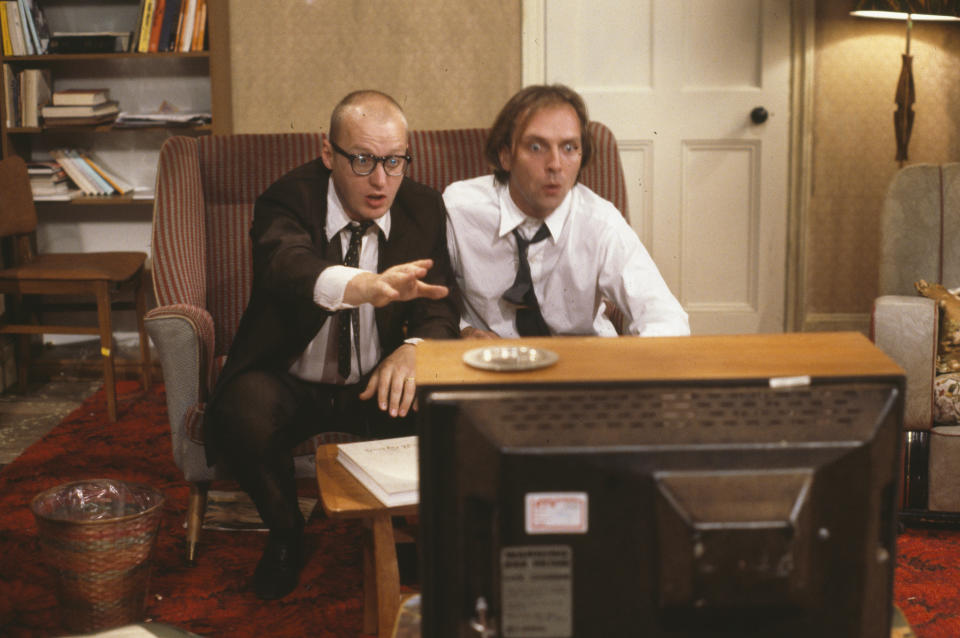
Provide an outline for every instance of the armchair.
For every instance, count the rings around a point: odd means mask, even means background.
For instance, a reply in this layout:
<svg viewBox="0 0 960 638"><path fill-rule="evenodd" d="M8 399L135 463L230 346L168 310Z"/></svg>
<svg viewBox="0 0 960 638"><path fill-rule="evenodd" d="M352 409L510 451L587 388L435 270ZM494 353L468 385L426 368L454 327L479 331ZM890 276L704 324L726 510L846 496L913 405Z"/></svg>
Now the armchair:
<svg viewBox="0 0 960 638"><path fill-rule="evenodd" d="M146 326L157 349L165 381L174 460L190 485L186 535L188 560L194 561L210 482L228 478L219 468L207 466L202 440L203 408L224 362L248 299L252 274L249 232L255 198L283 173L320 155L322 136L309 133L169 138L162 147L159 159L153 233L153 277L158 306L147 314ZM414 159L408 176L441 191L451 182L488 173L483 153L486 129L437 130L410 131L410 151ZM616 205L626 217L626 187L616 142L610 130L598 122L589 125L596 144L594 163L580 176L583 182ZM298 477L314 473L314 441L295 450ZM322 438L323 442L336 441L336 434Z"/></svg>
<svg viewBox="0 0 960 638"><path fill-rule="evenodd" d="M881 253L879 287L880 296L875 300L871 326L874 342L906 371L904 476L902 506L906 516L938 517L940 512L960 513L960 425L947 416L942 401L950 401L946 384L960 382L960 374L937 374L936 363L940 324L940 309L934 300L919 295L914 284L921 279L953 288L960 286L960 162L941 165L912 165L898 172L888 190L881 215Z"/></svg>

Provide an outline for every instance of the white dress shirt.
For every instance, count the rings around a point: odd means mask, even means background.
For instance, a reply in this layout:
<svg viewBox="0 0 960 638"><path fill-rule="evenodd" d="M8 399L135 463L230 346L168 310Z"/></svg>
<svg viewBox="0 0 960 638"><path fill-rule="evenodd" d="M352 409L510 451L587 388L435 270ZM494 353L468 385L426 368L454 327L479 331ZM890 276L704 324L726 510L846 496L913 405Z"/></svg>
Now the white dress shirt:
<svg viewBox="0 0 960 638"><path fill-rule="evenodd" d="M362 271L377 272L379 252L378 230L383 232L386 239L390 235L390 212L388 211L369 228L362 238L358 269L339 265L326 268L317 279L314 290L314 300L317 305L332 311L356 307L343 302L345 289L350 280ZM361 373L357 366L357 356L352 347L350 376L345 380L338 374L337 333L338 316L331 315L301 356L290 368L290 373L307 381L335 384L355 383L359 381ZM378 363L382 353L375 321L373 304L366 303L359 306L359 338L362 373L369 373ZM330 177L328 188L325 232L328 241L333 241L335 235L340 234L341 254L345 255L349 246L350 232L349 225L351 221L345 212ZM351 327L351 344L355 343Z"/></svg>
<svg viewBox="0 0 960 638"><path fill-rule="evenodd" d="M558 208L543 221L551 231L548 238L529 247L528 258L534 290L546 322L554 335L617 335L614 325L603 315L602 298L608 298L627 316L626 334L646 336L689 335L688 315L668 288L648 252L615 207L581 184L576 184ZM452 267L464 301L461 327L468 325L506 337L517 337L514 307L500 297L515 280L518 264L516 241L512 235L513 228L529 239L542 222L525 215L512 200L507 186L496 183L492 175L452 183L443 193L448 215L447 238Z"/></svg>

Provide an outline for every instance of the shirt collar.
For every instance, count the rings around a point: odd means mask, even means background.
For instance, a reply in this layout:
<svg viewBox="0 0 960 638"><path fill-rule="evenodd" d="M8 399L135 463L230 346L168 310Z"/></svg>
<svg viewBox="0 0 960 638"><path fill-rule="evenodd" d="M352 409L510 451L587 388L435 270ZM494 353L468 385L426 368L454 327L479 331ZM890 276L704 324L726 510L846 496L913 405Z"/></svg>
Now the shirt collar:
<svg viewBox="0 0 960 638"><path fill-rule="evenodd" d="M328 180L327 199L327 213L325 227L325 233L328 242L347 225L352 221L347 215L337 193L331 176ZM383 233L385 238L389 238L391 223L391 214L389 209L386 214L374 220L375 223Z"/></svg>
<svg viewBox="0 0 960 638"><path fill-rule="evenodd" d="M516 228L522 225L526 225L533 229L537 228L541 224L541 220L529 216L520 210L509 193L508 185L498 183L497 187L500 203L500 218L499 237L503 237L511 233ZM572 202L576 185L576 183L558 207L542 221L548 228L550 232L550 240L555 243L561 232L572 207Z"/></svg>

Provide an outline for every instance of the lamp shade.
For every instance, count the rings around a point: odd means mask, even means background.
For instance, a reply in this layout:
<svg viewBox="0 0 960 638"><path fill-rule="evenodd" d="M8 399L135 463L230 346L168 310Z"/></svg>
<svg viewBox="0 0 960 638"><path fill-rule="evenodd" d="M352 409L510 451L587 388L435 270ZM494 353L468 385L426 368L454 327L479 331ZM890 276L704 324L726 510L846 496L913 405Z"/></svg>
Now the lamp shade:
<svg viewBox="0 0 960 638"><path fill-rule="evenodd" d="M856 16L881 18L923 20L960 20L960 0L858 0L854 9L851 13Z"/></svg>

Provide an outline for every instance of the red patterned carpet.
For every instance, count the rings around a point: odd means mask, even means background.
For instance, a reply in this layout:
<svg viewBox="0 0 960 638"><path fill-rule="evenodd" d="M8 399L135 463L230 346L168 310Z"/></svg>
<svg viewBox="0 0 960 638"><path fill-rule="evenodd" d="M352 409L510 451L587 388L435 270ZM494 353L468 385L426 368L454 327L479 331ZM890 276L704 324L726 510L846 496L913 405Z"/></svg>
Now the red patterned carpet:
<svg viewBox="0 0 960 638"><path fill-rule="evenodd" d="M317 513L307 527L308 562L297 590L282 601L259 602L248 588L250 574L262 548L263 536L257 533L204 531L198 566L186 567L183 557L183 523L188 489L172 461L162 385L143 394L133 382L121 384L120 421L107 424L102 392L94 395L50 433L0 472L0 637L39 638L66 634L58 619L53 578L42 564L35 524L28 504L39 491L73 480L96 477L118 478L146 483L162 490L167 498L157 543L147 616L155 621L166 623L206 636L357 636L361 634L361 571L360 528L354 523L332 521ZM894 600L904 612L918 638L955 638L960 636L960 531L910 529L900 536Z"/></svg>
<svg viewBox="0 0 960 638"><path fill-rule="evenodd" d="M147 617L206 636L361 636L361 566L360 527L352 522L331 521L316 513L307 528L308 562L297 591L282 600L267 603L257 600L247 584L265 538L260 533L204 531L198 564L188 568L183 557L184 521L188 489L172 460L163 386L144 394L134 382L121 384L120 422L107 423L102 392L90 398L55 429L0 472L0 635L9 638L41 638L66 634L57 615L54 580L42 564L34 519L28 507L33 496L45 489L74 480L98 477L117 478L150 484L165 493L166 501L157 542Z"/></svg>
<svg viewBox="0 0 960 638"><path fill-rule="evenodd" d="M917 638L957 638L960 634L960 531L924 529L909 529L898 538L898 559L895 580L895 600L908 620Z"/></svg>

